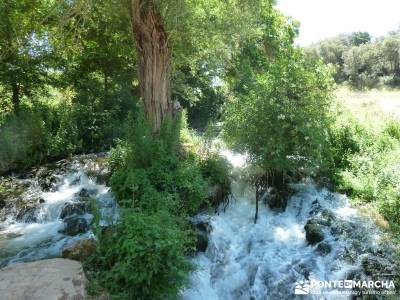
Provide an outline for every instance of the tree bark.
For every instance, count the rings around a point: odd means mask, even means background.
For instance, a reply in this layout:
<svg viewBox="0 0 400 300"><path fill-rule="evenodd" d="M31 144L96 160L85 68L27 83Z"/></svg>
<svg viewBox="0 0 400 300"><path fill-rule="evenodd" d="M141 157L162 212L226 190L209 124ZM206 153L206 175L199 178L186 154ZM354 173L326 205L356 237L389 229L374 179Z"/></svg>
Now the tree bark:
<svg viewBox="0 0 400 300"><path fill-rule="evenodd" d="M258 219L258 213L259 207L258 209L259 204L260 192L260 188L258 184L256 186L256 208L254 220L254 224L256 224Z"/></svg>
<svg viewBox="0 0 400 300"><path fill-rule="evenodd" d="M170 79L171 75L171 54L168 43L168 36L163 24L161 15L155 9L151 0L131 0L131 11L133 32L136 42L136 48L138 63L138 73L141 95L144 101L145 114L152 127L154 135L159 132L162 122L168 118L172 118L173 112L171 97Z"/></svg>
<svg viewBox="0 0 400 300"><path fill-rule="evenodd" d="M14 80L12 83L12 99L13 109L15 113L17 113L19 112L20 102L20 90L18 85Z"/></svg>

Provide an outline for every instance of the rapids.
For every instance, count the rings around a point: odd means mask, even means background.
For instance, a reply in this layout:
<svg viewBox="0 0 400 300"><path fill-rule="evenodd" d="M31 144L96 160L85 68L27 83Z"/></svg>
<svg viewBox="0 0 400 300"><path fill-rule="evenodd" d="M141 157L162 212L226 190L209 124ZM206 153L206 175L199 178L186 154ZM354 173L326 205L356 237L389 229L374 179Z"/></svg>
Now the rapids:
<svg viewBox="0 0 400 300"><path fill-rule="evenodd" d="M14 202L22 201L31 205L21 217L24 208L16 207L15 203L11 203L9 209L0 222L0 266L21 262L25 262L61 256L62 249L78 240L94 236L89 227L93 217L89 210L89 201L96 201L100 216L100 225L116 221L118 217L118 208L108 187L97 182L95 177L87 174L86 170L89 164L93 167L94 157L81 157L65 164L62 171L56 170L51 172L53 187L44 190L40 183L41 178L34 174L28 178L13 178L15 184L28 187ZM80 212L78 217L72 210L70 218L79 218L80 222L88 225L73 234L68 234L64 232L68 218L62 219L61 214L66 205L76 205L80 203L86 208ZM82 190L86 194L84 200L87 202L82 201Z"/></svg>
<svg viewBox="0 0 400 300"><path fill-rule="evenodd" d="M190 274L188 286L180 294L181 300L219 300L304 299L304 296L295 295L293 290L300 285L311 281L348 280L393 280L393 274L398 274L395 264L394 247L388 240L386 234L377 227L372 220L353 207L345 196L316 185L309 179L291 186L296 191L289 200L285 212L279 213L270 210L267 205L260 203L258 222L254 224L255 202L255 191L245 182L239 179L232 182L232 194L229 205L217 214L203 213L196 216L197 221L205 223L209 229L207 251L197 253L192 259L196 269ZM109 189L101 178L102 168L95 162L98 157L84 156L57 164L52 172L46 167L23 177L12 177L7 179L24 188L21 194L5 202L0 210L0 266L60 256L62 249L78 240L94 236L89 227L94 216L88 207L89 199L96 202L102 225L119 221L118 207ZM344 299L351 296L335 293L345 291L337 288L314 288L306 299ZM306 237L305 225L311 221L315 222L323 235L323 241L310 245ZM246 168L246 157L226 150L221 152L233 165L238 175ZM78 217L78 231L66 232L67 221ZM360 292L353 288L346 292ZM70 215L64 217L66 210ZM25 206L20 207L20 200Z"/></svg>
<svg viewBox="0 0 400 300"><path fill-rule="evenodd" d="M315 280L321 281L336 280L363 280L368 278L367 266L372 262L379 262L378 272L394 273L392 253L393 249L385 240L385 234L378 229L370 219L360 215L356 209L352 207L345 196L317 186L309 180L291 186L297 192L289 199L287 209L282 213L275 213L261 203L258 222L254 225L255 202L255 192L241 181L231 183L233 195L228 208L217 215L202 214L197 217L210 225L211 229L207 250L192 259L197 268L190 276L190 283L181 295L184 300L229 300L290 299L306 299L293 293L297 284ZM313 288L313 294L307 295L307 299L344 299L351 297L338 292L358 292L354 289L337 289L325 288ZM313 245L307 243L304 225L311 219L316 220L320 223L324 238L323 242ZM223 154L238 167L242 167L246 164L243 157L224 151ZM384 279L387 274L383 274L379 279Z"/></svg>

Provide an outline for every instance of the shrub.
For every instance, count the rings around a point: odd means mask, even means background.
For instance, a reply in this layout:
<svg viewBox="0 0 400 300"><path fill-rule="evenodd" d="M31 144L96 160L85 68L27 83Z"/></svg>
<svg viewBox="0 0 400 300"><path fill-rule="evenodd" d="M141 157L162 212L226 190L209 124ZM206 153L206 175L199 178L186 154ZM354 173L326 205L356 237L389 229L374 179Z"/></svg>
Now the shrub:
<svg viewBox="0 0 400 300"><path fill-rule="evenodd" d="M7 113L1 115L0 130L0 174L13 169L23 169L50 159L61 158L73 154L108 150L113 144L115 139L121 136L123 132L121 126L126 113L118 110L104 110L94 104L85 106L75 103L61 95L57 101L51 101L46 97L30 100L35 103L31 106L27 104L22 105L18 114Z"/></svg>
<svg viewBox="0 0 400 300"><path fill-rule="evenodd" d="M200 164L201 170L203 177L208 178L211 185L215 184L219 184L224 188L229 189L230 183L229 175L230 167L229 163L226 159L215 153L210 153L207 157L202 160Z"/></svg>
<svg viewBox="0 0 400 300"><path fill-rule="evenodd" d="M121 223L108 228L99 236L99 246L96 254L89 259L85 265L93 279L97 281L97 288L101 286L111 293L113 299L174 299L180 288L185 281L190 265L186 257L187 249L190 241L180 219L163 210L150 214L133 209L123 209Z"/></svg>
<svg viewBox="0 0 400 300"><path fill-rule="evenodd" d="M304 61L302 54L293 49L293 53L282 56L271 62L263 73L253 75L253 82L248 85L247 92L238 95L238 98L230 102L227 106L225 114L224 135L228 143L241 151L249 154L253 161L267 171L292 172L301 169L317 172L324 167L327 148L330 105L332 101L331 94L331 81L327 70L321 65L310 65Z"/></svg>
<svg viewBox="0 0 400 300"><path fill-rule="evenodd" d="M182 120L179 115L174 121L163 124L160 134L156 139L141 113L137 118L128 118L125 127L127 134L125 140L120 140L110 156L110 162L113 173L110 180L112 189L123 212L121 222L103 231L97 230L99 245L98 252L87 261L86 268L89 272L93 291L103 287L116 299L166 299L175 298L185 279L191 266L187 256L193 249L193 233L187 221L189 216L197 212L200 207L207 206L207 184L213 184L216 180L227 182L227 169L216 155L211 159L200 157L195 151L181 153L179 146ZM185 126L182 130L186 142L190 142L191 136L190 132Z"/></svg>
<svg viewBox="0 0 400 300"><path fill-rule="evenodd" d="M400 122L395 120L389 120L383 127L381 131L375 132L362 126L353 119L342 116L333 128L331 141L333 150L339 163L334 166L334 179L338 185L339 189L347 193L352 197L362 201L372 202L377 206L380 212L390 223L394 227L399 228L400 222L400 141L398 138L398 128L400 128Z"/></svg>
<svg viewBox="0 0 400 300"><path fill-rule="evenodd" d="M400 122L396 120L392 119L388 121L383 131L383 133L387 134L391 137L397 139L399 142L400 140Z"/></svg>
<svg viewBox="0 0 400 300"><path fill-rule="evenodd" d="M161 207L168 207L173 211L185 214L192 214L206 201L206 182L203 178L198 160L195 156L179 158L177 154L180 126L171 123L164 124L159 138L154 138L149 127L141 116L137 121L130 121L128 126L129 130L127 141L119 144L116 150L111 156L111 164L115 168L110 182L119 202L125 207L137 206L147 211L156 211ZM178 117L176 123L180 122Z"/></svg>

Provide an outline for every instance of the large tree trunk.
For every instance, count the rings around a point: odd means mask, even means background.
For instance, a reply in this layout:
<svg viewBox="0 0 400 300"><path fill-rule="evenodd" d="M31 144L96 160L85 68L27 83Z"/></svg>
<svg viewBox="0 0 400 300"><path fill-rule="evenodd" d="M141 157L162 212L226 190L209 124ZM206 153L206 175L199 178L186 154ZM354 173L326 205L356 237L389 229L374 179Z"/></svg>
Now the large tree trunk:
<svg viewBox="0 0 400 300"><path fill-rule="evenodd" d="M150 122L156 135L159 131L162 123L165 119L172 117L173 110L171 98L170 79L171 67L171 55L168 43L168 37L163 24L160 14L155 10L153 5L148 3L153 0L131 0L131 8L133 31L136 42L136 47L138 63L139 82L142 98L143 96L146 117Z"/></svg>
<svg viewBox="0 0 400 300"><path fill-rule="evenodd" d="M15 113L17 113L19 112L20 102L20 90L18 85L16 82L12 82L12 99L13 109Z"/></svg>

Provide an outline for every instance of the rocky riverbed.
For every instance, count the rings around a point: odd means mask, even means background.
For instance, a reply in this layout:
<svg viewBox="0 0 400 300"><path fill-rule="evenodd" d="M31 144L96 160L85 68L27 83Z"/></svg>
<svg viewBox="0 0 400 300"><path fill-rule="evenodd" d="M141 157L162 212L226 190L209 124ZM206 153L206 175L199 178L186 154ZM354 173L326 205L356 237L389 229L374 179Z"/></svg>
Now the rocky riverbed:
<svg viewBox="0 0 400 300"><path fill-rule="evenodd" d="M347 197L316 185L311 179L292 185L293 195L288 198L284 208L278 210L270 206L271 202L267 199L260 205L258 222L254 225L255 201L255 191L246 183L239 179L232 183L233 195L227 208L216 215L202 214L196 217L193 222L201 233L200 253L192 259L197 268L190 276L190 285L180 294L183 300L219 300L312 299L399 299L400 280L398 250L398 246L391 242L391 237L377 226L368 214L363 214L353 206ZM333 284L337 282L356 284L360 282L361 286L342 287L326 286L325 282ZM369 282L387 283L387 288L374 286L366 287L364 281L368 286ZM228 153L227 158L235 159L234 155ZM243 161L238 167L246 167ZM315 282L324 286L312 286ZM388 287L391 282L396 286Z"/></svg>
<svg viewBox="0 0 400 300"><path fill-rule="evenodd" d="M46 258L60 257L63 249L80 240L88 239L93 235L90 229L93 220L94 206L100 215L101 226L118 219L118 209L113 197L105 183L109 175L109 168L106 161L106 154L77 156L39 167L23 175L6 176L1 178L0 197L0 266L4 266L18 262L34 261Z"/></svg>

